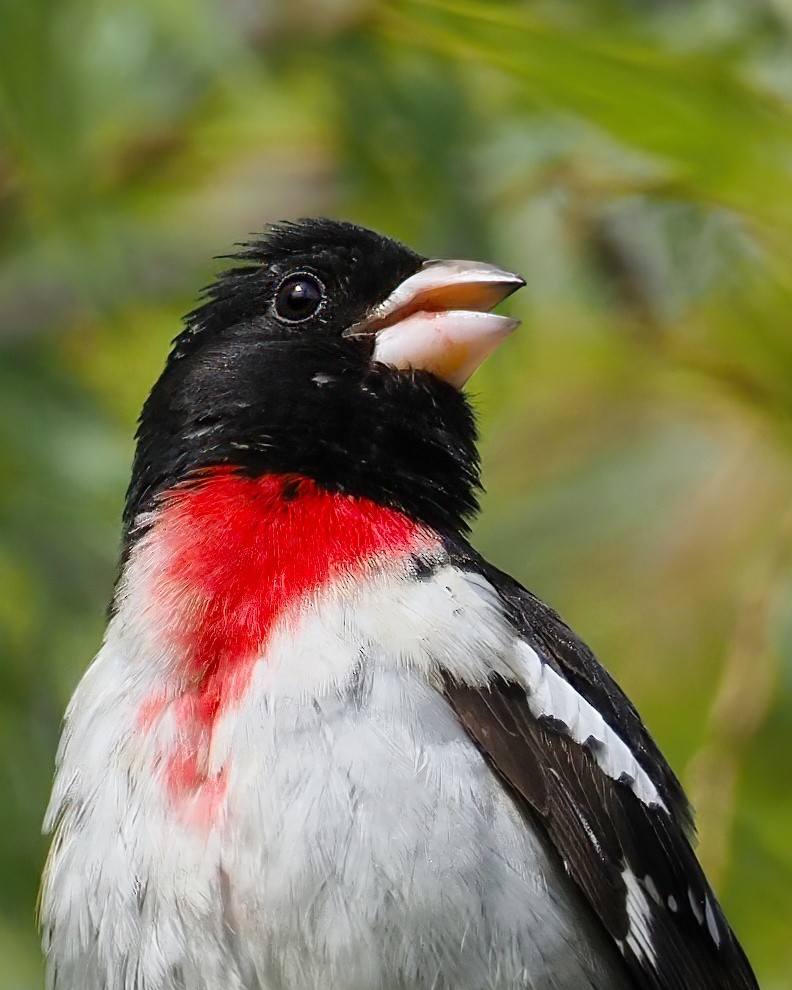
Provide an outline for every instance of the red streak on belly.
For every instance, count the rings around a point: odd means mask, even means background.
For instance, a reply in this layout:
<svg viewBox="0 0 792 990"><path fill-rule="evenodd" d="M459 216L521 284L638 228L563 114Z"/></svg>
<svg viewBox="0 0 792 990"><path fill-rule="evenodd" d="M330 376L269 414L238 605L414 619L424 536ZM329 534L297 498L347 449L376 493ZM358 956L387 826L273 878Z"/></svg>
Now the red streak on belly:
<svg viewBox="0 0 792 990"><path fill-rule="evenodd" d="M213 726L220 715L243 698L256 660L262 658L267 638L279 617L308 596L341 577L360 575L376 562L393 563L437 545L436 535L394 510L348 495L324 491L309 479L294 475L240 476L231 469L215 469L197 484L175 488L166 496L149 538L157 546L157 557L168 561L156 577L152 593L164 603L163 627L185 663L181 675L186 686L173 704L178 728L179 751L165 759L165 780L172 799L191 805L190 819L204 821L213 817L225 794L226 774L210 774L207 766ZM164 703L153 696L142 705L137 724L147 732Z"/></svg>

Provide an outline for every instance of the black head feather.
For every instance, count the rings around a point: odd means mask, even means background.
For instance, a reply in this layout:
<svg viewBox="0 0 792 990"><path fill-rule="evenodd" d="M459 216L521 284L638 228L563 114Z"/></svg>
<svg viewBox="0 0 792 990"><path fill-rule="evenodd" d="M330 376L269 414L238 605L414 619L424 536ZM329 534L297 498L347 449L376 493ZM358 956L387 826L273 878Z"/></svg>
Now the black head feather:
<svg viewBox="0 0 792 990"><path fill-rule="evenodd" d="M475 511L479 476L474 419L466 399L458 390L427 373L398 371L371 362L371 341L342 335L426 260L397 242L360 227L328 220L304 220L275 225L232 257L236 263L205 290L203 303L187 316L164 369L143 408L137 434L137 448L124 516L126 549L141 530L140 516L153 508L162 492L212 466L231 465L243 473L292 472L307 475L326 488L371 498L443 531L464 531L466 518ZM310 317L296 321L283 318L275 301L288 278L305 275L321 288L322 302Z"/></svg>

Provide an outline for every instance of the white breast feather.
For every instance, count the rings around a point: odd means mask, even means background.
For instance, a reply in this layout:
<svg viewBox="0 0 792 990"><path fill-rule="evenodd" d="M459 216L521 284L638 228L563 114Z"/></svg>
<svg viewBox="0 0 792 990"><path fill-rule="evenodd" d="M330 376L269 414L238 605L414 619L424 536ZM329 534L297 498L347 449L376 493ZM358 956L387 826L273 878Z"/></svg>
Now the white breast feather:
<svg viewBox="0 0 792 990"><path fill-rule="evenodd" d="M623 978L572 883L512 803L440 695L440 666L467 683L483 684L493 672L520 679L535 704L574 728L576 740L594 724L608 756L602 769L616 776L629 768L642 801L652 796L623 743L603 724L593 722L583 700L516 638L489 583L448 566L418 582L403 567L327 591L280 620L240 705L221 716L211 736L206 771L228 774L227 799L212 828L196 829L175 813L156 770L179 742L179 726L168 703L144 733L138 728L141 708L152 695L175 696L173 662L151 622L150 604L126 593L103 646L70 705L47 825L57 831L44 885L42 914L51 985L63 990L284 990L509 989L526 984L538 990L623 986Z"/></svg>

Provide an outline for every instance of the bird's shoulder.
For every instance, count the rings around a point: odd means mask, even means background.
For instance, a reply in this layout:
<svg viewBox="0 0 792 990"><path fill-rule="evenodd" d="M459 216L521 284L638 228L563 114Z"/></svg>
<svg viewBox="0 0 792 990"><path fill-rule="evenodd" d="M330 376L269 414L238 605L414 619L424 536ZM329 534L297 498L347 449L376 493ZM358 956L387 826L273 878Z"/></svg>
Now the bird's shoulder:
<svg viewBox="0 0 792 990"><path fill-rule="evenodd" d="M755 978L694 853L692 814L682 787L631 702L591 652L555 612L511 578L485 562L464 540L446 540L444 569L478 586L500 609L510 643L503 643L498 659L482 656L478 667L470 657L447 660L442 669L443 692L459 720L530 820L540 820L565 866L616 945L638 985L660 990L694 987L730 990L756 988ZM492 655L492 647L483 636L479 650ZM475 616L459 620L476 624Z"/></svg>

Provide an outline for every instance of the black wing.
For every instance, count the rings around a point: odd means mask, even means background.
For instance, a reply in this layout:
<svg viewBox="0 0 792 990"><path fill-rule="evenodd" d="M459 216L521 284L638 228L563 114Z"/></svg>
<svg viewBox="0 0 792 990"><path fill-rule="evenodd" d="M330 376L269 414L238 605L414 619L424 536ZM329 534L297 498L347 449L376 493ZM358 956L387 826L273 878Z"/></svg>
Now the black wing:
<svg viewBox="0 0 792 990"><path fill-rule="evenodd" d="M556 614L509 578L489 566L466 547L459 546L451 552L456 566L483 574L497 590L517 633L598 712L629 748L656 788L659 802L642 800L628 779L612 779L600 767L594 751L595 739L582 745L570 737L563 722L533 715L524 686L494 675L485 687L463 685L447 677L445 692L451 706L488 761L520 801L524 801L540 819L566 867L621 952L638 985L655 990L756 990L758 984L691 847L691 811L680 785L657 748L630 702L586 648Z"/></svg>

